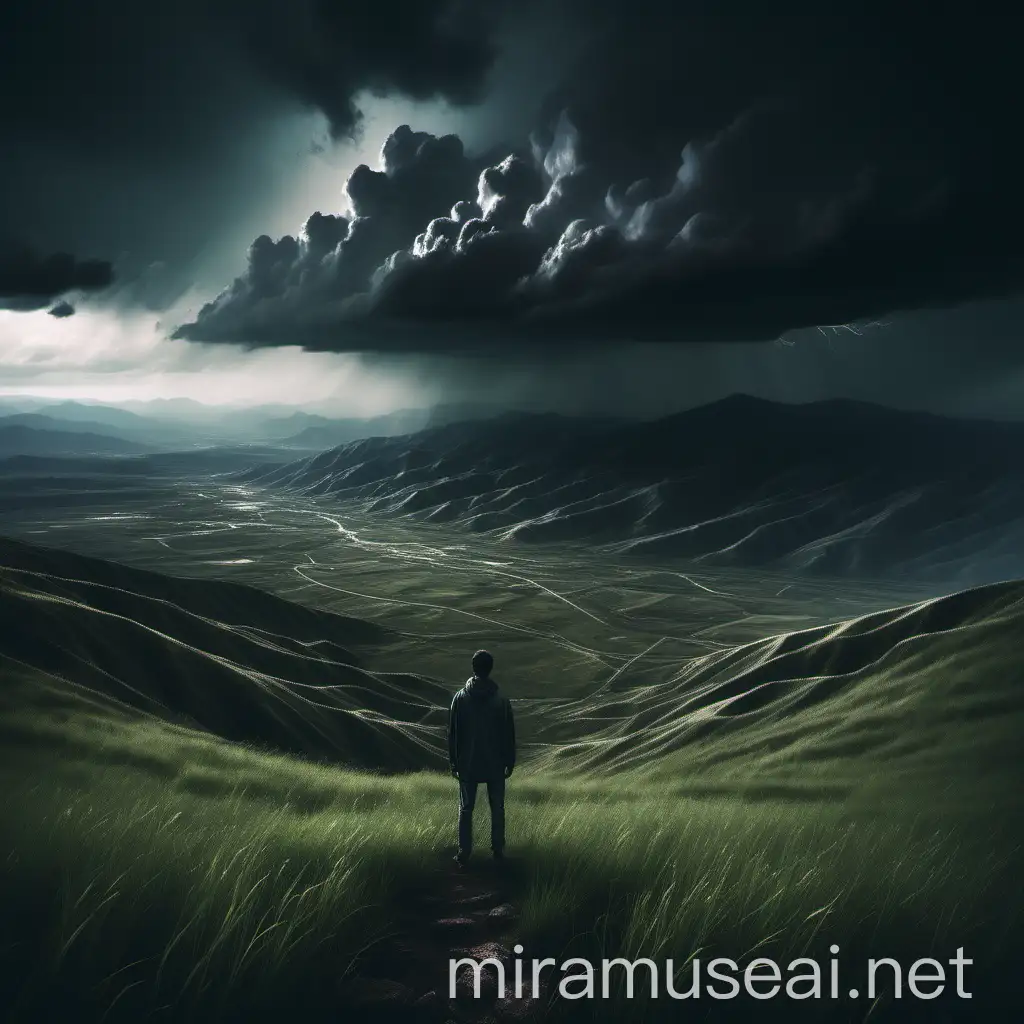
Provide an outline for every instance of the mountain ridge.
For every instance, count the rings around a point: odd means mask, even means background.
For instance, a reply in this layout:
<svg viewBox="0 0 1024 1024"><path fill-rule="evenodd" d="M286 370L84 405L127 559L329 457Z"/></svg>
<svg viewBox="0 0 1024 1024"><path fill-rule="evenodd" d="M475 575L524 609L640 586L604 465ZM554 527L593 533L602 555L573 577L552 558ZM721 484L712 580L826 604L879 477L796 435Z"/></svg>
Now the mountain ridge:
<svg viewBox="0 0 1024 1024"><path fill-rule="evenodd" d="M827 402L790 406L744 396L735 396L656 421L574 419L551 413L509 414L485 422L449 424L398 437L365 438L287 464L245 472L240 480L353 503L363 512L451 524L521 542L567 541L608 546L620 552L692 558L723 566L766 566L843 574L884 575L893 572L941 582L982 583L1024 574L1024 424L952 419L861 403Z"/></svg>

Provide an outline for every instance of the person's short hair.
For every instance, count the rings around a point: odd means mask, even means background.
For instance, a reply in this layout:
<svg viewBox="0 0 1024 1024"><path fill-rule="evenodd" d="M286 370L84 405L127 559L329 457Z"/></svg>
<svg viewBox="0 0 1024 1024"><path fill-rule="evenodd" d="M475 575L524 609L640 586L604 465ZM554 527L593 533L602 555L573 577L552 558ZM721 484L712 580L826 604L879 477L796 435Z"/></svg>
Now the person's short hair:
<svg viewBox="0 0 1024 1024"><path fill-rule="evenodd" d="M493 657L487 650L479 650L472 656L472 667L475 674L482 677L488 676L493 667L494 661Z"/></svg>

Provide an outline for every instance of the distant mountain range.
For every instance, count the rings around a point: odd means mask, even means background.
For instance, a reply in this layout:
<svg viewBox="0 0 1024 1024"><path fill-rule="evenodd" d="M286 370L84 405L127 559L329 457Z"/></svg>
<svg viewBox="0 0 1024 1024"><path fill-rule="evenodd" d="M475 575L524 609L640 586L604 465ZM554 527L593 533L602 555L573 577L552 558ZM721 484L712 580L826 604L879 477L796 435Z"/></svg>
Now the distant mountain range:
<svg viewBox="0 0 1024 1024"><path fill-rule="evenodd" d="M0 459L16 455L51 456L119 455L140 454L152 451L151 446L88 430L62 430L40 429L20 423L12 423L0 418Z"/></svg>
<svg viewBox="0 0 1024 1024"><path fill-rule="evenodd" d="M201 435L188 425L151 419L119 408L100 405L86 405L73 402L47 404L38 409L13 411L9 404L0 404L0 428L17 426L42 431L100 435L112 439L116 438L138 445L140 450L179 448L200 443Z"/></svg>
<svg viewBox="0 0 1024 1024"><path fill-rule="evenodd" d="M117 426L129 428L134 424L145 422L147 418L118 407L96 403L84 403L68 400L62 402L30 397L16 397L0 396L0 416L7 417L23 414L42 414L48 417L64 421L102 423L108 426Z"/></svg>
<svg viewBox="0 0 1024 1024"><path fill-rule="evenodd" d="M142 443L153 433L152 426L139 416L139 425L117 425L104 419L90 420L67 419L48 414L34 412L32 413L18 413L0 417L0 428L19 426L36 430L87 433Z"/></svg>
<svg viewBox="0 0 1024 1024"><path fill-rule="evenodd" d="M402 409L374 417L333 417L280 405L267 405L244 408L209 405L184 398L127 403L131 408L72 401L53 402L41 399L0 397L0 425L49 430L86 431L166 449L189 447L197 444L268 443L309 450L321 450L364 437L406 434L431 426L494 416L493 406L469 404L449 404L429 408Z"/></svg>
<svg viewBox="0 0 1024 1024"><path fill-rule="evenodd" d="M585 542L639 555L688 557L716 565L754 565L868 576L907 573L917 578L974 583L1024 576L1024 424L950 419L845 400L789 405L739 395L655 421L580 420L553 415L508 414L483 422L448 424L405 437L370 437L273 469L254 469L245 479L267 486L294 488L356 502L364 511L462 526L522 542Z"/></svg>
<svg viewBox="0 0 1024 1024"><path fill-rule="evenodd" d="M310 417L302 414L305 419L317 419L321 422L310 423L297 433L282 437L280 443L287 446L323 450L368 437L388 437L409 434L439 426L494 418L498 413L493 407L470 405L455 404L438 406L432 409L406 409L367 419L349 419L333 420L322 417ZM299 413L287 419L274 422L281 423L298 421Z"/></svg>

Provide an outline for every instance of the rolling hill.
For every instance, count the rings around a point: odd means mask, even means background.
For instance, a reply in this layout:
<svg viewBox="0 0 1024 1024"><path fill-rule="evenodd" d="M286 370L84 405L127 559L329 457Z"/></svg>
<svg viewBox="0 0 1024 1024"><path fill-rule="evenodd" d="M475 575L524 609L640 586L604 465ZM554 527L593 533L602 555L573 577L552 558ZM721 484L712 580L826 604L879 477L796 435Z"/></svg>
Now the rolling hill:
<svg viewBox="0 0 1024 1024"><path fill-rule="evenodd" d="M687 558L717 566L754 566L863 577L899 575L965 587L1024 575L1024 424L959 420L845 401L785 405L740 395L660 420L636 423L514 413L483 422L450 424L407 436L365 438L277 468L253 470L241 479L261 486L293 489L355 503L368 513L463 526L516 542L581 542L639 555Z"/></svg>
<svg viewBox="0 0 1024 1024"><path fill-rule="evenodd" d="M682 659L666 683L636 686L597 681L582 698L518 699L525 750L536 768L589 776L633 772L697 790L722 785L758 791L843 793L896 778L944 778L948 787L1000 786L1019 777L1017 751L1024 718L1017 639L1024 627L1024 582L981 587L820 627L792 631ZM297 604L239 584L177 578L4 539L0 544L0 606L5 627L0 645L6 711L44 708L51 734L71 711L144 717L274 751L386 772L443 767L443 730L451 683L412 673L381 673L361 665L397 641L385 627ZM16 740L19 728L7 722L4 736Z"/></svg>
<svg viewBox="0 0 1024 1024"><path fill-rule="evenodd" d="M551 748L541 760L563 770L593 773L640 771L646 779L686 781L694 791L737 784L755 793L829 793L839 795L868 786L881 791L911 777L931 779L937 793L992 787L1007 795L1019 790L1019 738L1024 727L1024 699L1018 638L1024 629L1024 581L973 588L943 597L865 615L836 624L776 635L691 659L666 685L631 688L604 687L592 696L552 712L548 735L580 736L582 719L594 729L589 739Z"/></svg>
<svg viewBox="0 0 1024 1024"><path fill-rule="evenodd" d="M47 708L53 725L72 711L149 717L275 751L363 767L394 770L441 764L438 707L446 702L440 686L420 677L372 674L361 668L349 645L372 649L386 640L386 631L368 623L312 610L237 584L179 579L3 539L0 543L0 604L4 625L0 656L4 676L3 701L9 711L22 705ZM17 729L7 724L5 741L16 739Z"/></svg>

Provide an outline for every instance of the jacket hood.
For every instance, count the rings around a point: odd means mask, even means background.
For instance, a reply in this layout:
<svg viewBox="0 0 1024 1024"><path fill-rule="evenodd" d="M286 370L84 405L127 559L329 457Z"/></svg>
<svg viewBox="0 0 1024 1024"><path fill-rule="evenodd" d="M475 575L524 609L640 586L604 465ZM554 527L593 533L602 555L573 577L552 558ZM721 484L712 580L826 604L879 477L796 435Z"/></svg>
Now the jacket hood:
<svg viewBox="0 0 1024 1024"><path fill-rule="evenodd" d="M476 697L484 697L489 696L497 691L497 685L492 678L473 675L467 682L465 686L466 693Z"/></svg>

